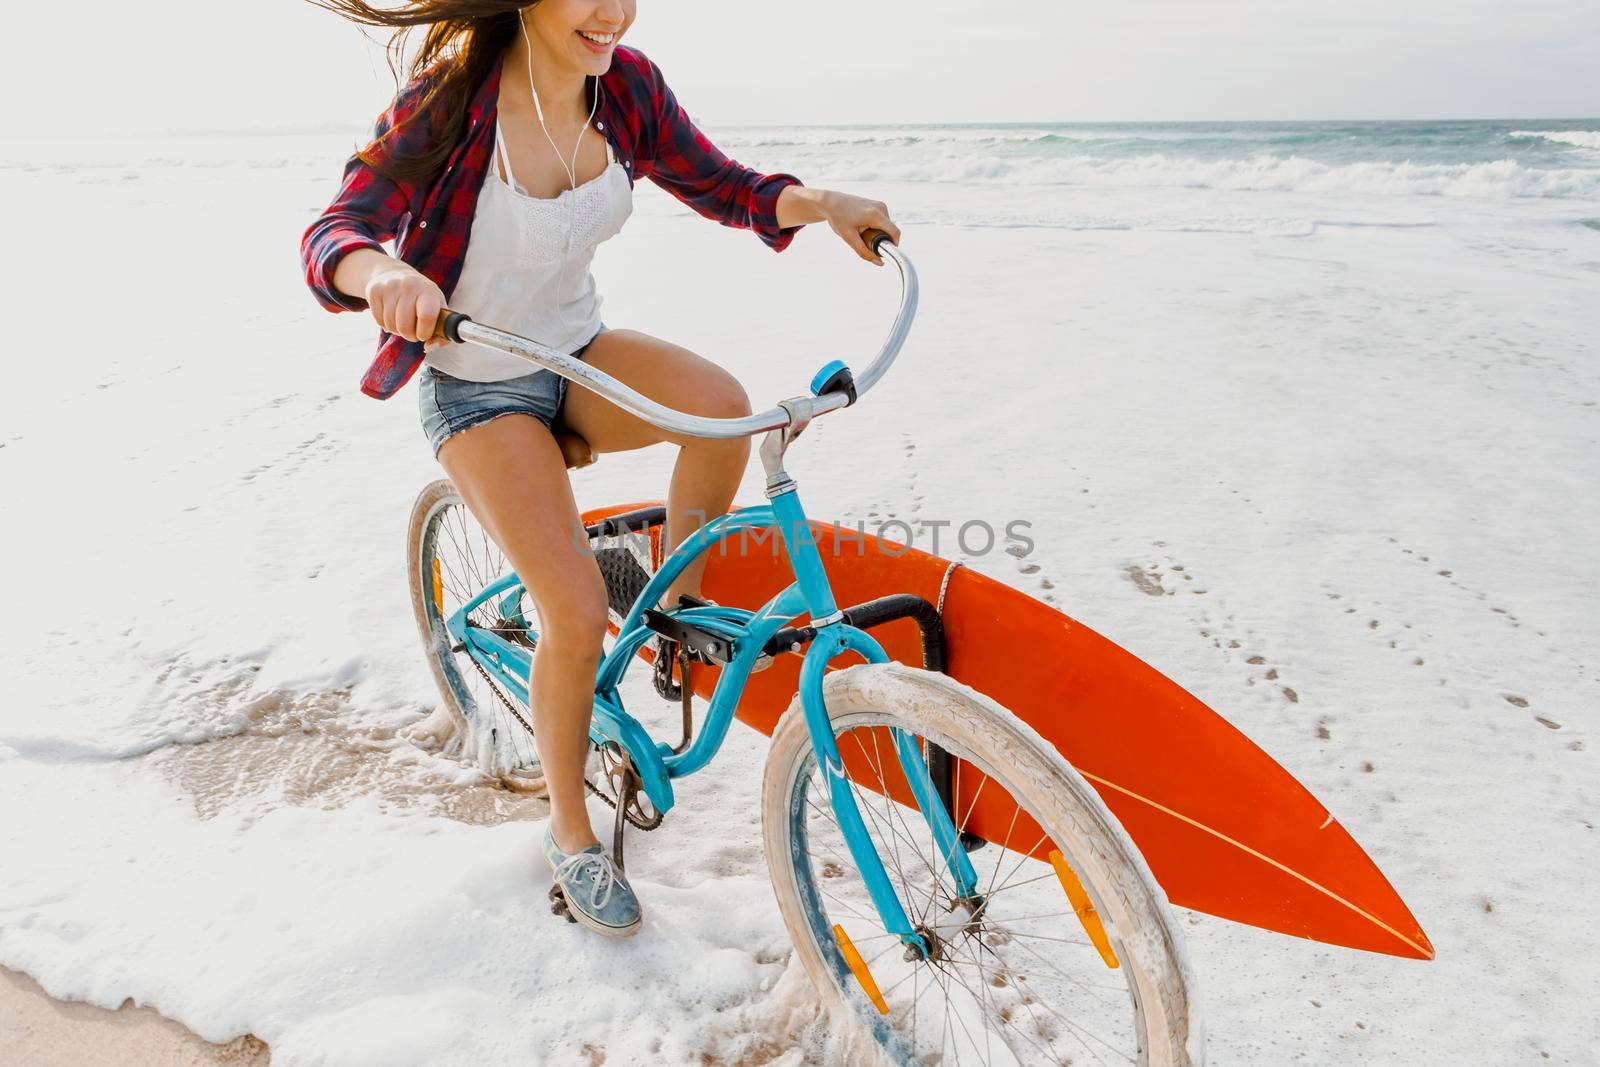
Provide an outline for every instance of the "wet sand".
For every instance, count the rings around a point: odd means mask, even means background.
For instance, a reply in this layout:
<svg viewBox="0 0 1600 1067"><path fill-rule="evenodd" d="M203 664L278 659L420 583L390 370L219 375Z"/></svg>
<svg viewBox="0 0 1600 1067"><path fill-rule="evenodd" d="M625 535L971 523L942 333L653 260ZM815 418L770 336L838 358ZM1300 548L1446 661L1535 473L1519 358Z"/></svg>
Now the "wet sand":
<svg viewBox="0 0 1600 1067"><path fill-rule="evenodd" d="M222 1045L206 1042L191 1031L150 1008L134 1007L131 1000L115 1011L52 998L32 978L18 972L0 969L0 1067L123 1067L129 1063L157 1067L262 1067L270 1062L269 1047L252 1035L242 1035Z"/></svg>
<svg viewBox="0 0 1600 1067"><path fill-rule="evenodd" d="M359 796L378 796L399 810L422 808L473 826L544 816L548 802L485 782L465 785L419 766L409 745L394 740L390 731L350 728L336 719L348 693L334 692L291 698L271 693L254 701L241 734L162 749L143 758L190 794L201 818L213 818L228 806L254 808L291 804L328 808L340 806ZM185 1026L129 999L116 1011L50 996L30 975L0 967L0 1067L123 1067L129 1063L158 1067L260 1067L270 1062L269 1046L253 1035L243 1034L221 1045L207 1042Z"/></svg>

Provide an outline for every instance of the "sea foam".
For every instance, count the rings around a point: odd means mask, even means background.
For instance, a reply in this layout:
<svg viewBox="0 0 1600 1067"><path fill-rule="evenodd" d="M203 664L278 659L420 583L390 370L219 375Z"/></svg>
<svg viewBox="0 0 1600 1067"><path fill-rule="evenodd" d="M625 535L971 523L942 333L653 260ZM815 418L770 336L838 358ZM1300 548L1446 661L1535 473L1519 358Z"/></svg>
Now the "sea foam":
<svg viewBox="0 0 1600 1067"><path fill-rule="evenodd" d="M1511 160L1454 164L1422 164L1407 162L1379 162L1332 165L1296 156L1257 155L1240 159L1205 160L1158 154L1119 158L1089 156L1009 159L966 153L944 152L919 159L898 159L882 157L818 158L808 169L814 177L837 181L989 182L1003 184L1076 185L1115 187L1177 187L1248 191L1299 192L1490 198L1534 197L1555 198L1600 198L1600 170L1533 168Z"/></svg>
<svg viewBox="0 0 1600 1067"><path fill-rule="evenodd" d="M1514 131L1508 135L1508 139L1536 139L1593 150L1600 151L1600 131L1580 131Z"/></svg>

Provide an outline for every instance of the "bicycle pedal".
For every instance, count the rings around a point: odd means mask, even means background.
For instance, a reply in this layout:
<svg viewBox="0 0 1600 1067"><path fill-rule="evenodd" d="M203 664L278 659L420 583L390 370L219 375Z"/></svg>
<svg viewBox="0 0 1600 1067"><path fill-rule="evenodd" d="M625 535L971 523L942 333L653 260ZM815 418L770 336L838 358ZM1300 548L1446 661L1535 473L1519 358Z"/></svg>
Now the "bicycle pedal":
<svg viewBox="0 0 1600 1067"><path fill-rule="evenodd" d="M552 885L549 895L551 903L551 910L553 914L563 917L570 923L576 924L577 920L571 913L566 899L559 886Z"/></svg>

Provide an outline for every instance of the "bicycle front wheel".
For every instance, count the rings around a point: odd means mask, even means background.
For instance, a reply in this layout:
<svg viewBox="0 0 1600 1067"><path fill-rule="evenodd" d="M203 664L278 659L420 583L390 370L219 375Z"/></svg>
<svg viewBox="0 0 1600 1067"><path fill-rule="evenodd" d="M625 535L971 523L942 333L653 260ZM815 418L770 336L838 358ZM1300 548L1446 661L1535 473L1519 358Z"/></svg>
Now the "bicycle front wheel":
<svg viewBox="0 0 1600 1067"><path fill-rule="evenodd" d="M800 960L826 1003L856 1021L856 1038L880 1046L892 1061L921 1064L1198 1064L1203 1057L1181 937L1165 897L1129 838L1090 786L1044 740L994 701L945 676L889 662L829 672L823 698L844 765L828 771L846 779L896 894L932 952L922 959L885 928L851 859L797 697L774 732L763 792L764 845L777 900ZM925 757L934 745L952 756L952 820L962 832L981 826L988 843L967 848L976 883L962 890L915 803L893 747L893 730L909 735Z"/></svg>

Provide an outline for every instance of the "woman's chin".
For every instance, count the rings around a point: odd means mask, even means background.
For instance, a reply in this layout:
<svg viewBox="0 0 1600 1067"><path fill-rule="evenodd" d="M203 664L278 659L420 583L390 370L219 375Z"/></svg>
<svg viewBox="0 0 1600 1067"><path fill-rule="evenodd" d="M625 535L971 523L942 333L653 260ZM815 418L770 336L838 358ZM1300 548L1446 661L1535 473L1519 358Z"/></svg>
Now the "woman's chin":
<svg viewBox="0 0 1600 1067"><path fill-rule="evenodd" d="M584 55L573 55L571 63L572 68L584 76L600 76L605 74L611 66L611 54L599 57L590 54Z"/></svg>

